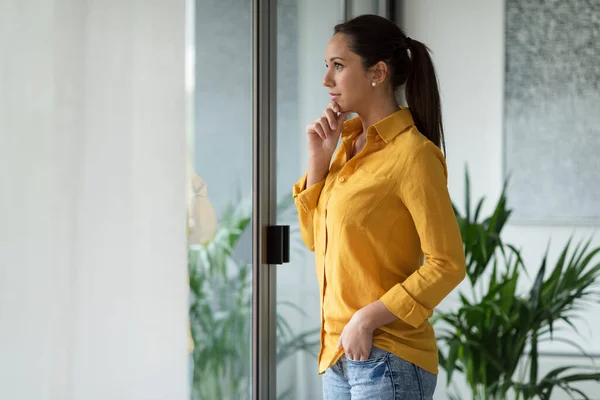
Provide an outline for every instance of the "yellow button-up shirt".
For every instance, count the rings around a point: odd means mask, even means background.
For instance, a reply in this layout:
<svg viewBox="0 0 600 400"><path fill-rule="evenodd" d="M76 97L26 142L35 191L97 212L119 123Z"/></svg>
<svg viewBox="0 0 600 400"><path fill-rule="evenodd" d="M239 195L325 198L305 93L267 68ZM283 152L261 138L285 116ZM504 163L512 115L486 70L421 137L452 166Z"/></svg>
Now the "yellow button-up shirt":
<svg viewBox="0 0 600 400"><path fill-rule="evenodd" d="M461 237L447 188L447 166L441 150L417 130L409 109L402 108L368 129L366 145L360 153L350 159L354 140L362 130L362 123L358 117L345 122L341 136L342 143L332 160L329 172L325 179L306 188L306 174L294 185L293 194L298 211L302 239L308 248L315 252L316 268L321 297L321 349L319 355L319 374L323 373L340 358L344 350L336 348L343 329L356 311L380 299L399 320L375 330L373 345L390 352L435 374L438 370L438 354L434 330L428 320L435 308L465 277L465 259Z"/></svg>

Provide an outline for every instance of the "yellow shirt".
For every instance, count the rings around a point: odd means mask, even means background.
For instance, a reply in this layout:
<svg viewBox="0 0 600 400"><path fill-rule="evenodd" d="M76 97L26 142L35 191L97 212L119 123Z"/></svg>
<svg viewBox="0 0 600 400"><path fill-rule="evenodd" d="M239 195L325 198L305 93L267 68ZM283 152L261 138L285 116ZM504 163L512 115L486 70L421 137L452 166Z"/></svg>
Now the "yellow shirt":
<svg viewBox="0 0 600 400"><path fill-rule="evenodd" d="M447 188L447 169L445 159L440 149L417 130L409 109L402 108L369 128L365 148L356 156L349 159L355 138L362 131L362 123L358 117L345 122L342 133L342 143L332 160L327 178L306 188L306 174L294 185L293 193L298 211L302 238L308 248L315 252L316 268L321 297L321 349L319 355L319 375L335 363L343 353L343 349L337 350L338 341L343 329L357 310L379 299L400 319L374 331L374 345L437 375L438 369L438 354L434 330L428 320L434 309L465 277L465 259L461 237Z"/></svg>

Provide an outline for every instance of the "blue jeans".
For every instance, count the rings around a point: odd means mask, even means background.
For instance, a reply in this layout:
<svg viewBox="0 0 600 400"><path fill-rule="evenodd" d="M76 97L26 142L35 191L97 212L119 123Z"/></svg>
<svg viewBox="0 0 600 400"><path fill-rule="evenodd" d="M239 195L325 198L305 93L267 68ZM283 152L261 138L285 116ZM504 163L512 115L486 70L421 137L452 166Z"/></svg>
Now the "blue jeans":
<svg viewBox="0 0 600 400"><path fill-rule="evenodd" d="M437 375L431 373L382 349L373 346L369 359L365 361L351 361L344 355L326 371L323 377L323 400L364 400L368 399L395 400L432 400L437 380Z"/></svg>

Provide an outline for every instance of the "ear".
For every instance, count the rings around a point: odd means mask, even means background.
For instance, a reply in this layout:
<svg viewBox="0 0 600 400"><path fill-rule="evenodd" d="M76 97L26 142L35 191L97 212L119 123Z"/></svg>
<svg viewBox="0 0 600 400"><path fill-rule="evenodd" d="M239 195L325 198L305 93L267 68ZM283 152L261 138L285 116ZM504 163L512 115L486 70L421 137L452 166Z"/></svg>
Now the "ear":
<svg viewBox="0 0 600 400"><path fill-rule="evenodd" d="M382 61L379 61L379 62L372 67L371 67L370 71L372 75L372 81L377 83L377 85L379 85L384 81L388 74L388 68L386 63Z"/></svg>

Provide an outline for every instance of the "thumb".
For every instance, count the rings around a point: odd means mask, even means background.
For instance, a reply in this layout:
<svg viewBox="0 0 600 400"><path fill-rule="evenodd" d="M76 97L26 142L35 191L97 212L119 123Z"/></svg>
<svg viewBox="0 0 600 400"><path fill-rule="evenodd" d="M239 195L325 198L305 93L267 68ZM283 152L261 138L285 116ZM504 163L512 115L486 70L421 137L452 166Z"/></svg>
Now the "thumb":
<svg viewBox="0 0 600 400"><path fill-rule="evenodd" d="M347 116L351 113L351 111L341 112L337 119L338 126L342 125L342 124Z"/></svg>
<svg viewBox="0 0 600 400"><path fill-rule="evenodd" d="M342 346L341 336L340 339L338 341L337 350L339 350Z"/></svg>

